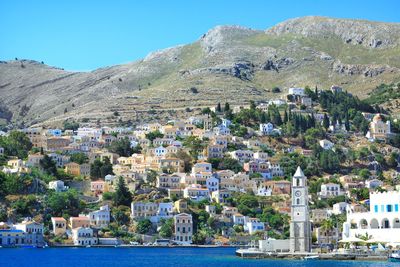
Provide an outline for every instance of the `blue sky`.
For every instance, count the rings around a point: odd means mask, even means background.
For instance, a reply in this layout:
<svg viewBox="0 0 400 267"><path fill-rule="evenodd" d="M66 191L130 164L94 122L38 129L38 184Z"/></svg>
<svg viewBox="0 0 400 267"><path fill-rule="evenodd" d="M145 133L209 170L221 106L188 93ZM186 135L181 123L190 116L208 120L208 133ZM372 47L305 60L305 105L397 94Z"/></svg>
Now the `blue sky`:
<svg viewBox="0 0 400 267"><path fill-rule="evenodd" d="M133 61L142 58L151 51L176 45L193 42L209 29L217 25L235 24L258 29L265 29L289 18L311 15L317 15L344 18L355 18L391 22L400 22L400 1L394 0L365 1L337 0L333 1L303 0L292 1L284 0L267 1L257 0L164 0L144 0L140 1L128 0L64 0L43 1L35 0L0 0L0 60L9 60L15 57L43 61L47 64L64 68L68 70L92 70L96 68Z"/></svg>

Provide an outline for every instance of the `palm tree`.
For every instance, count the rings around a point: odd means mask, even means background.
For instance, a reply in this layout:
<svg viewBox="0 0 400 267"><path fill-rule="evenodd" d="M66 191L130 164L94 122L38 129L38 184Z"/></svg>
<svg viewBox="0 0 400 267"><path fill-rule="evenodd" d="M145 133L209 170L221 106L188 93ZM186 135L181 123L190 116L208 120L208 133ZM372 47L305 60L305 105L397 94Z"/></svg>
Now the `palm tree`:
<svg viewBox="0 0 400 267"><path fill-rule="evenodd" d="M332 219L324 219L321 224L321 229L325 232L327 233L328 243L331 243L330 237L331 235L331 231L336 228L335 227L334 223Z"/></svg>

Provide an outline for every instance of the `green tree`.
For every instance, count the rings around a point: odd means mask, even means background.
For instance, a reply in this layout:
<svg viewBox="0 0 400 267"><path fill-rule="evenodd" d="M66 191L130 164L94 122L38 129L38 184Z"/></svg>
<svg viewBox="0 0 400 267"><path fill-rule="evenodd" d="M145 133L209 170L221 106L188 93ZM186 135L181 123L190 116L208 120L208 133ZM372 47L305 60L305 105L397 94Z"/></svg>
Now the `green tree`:
<svg viewBox="0 0 400 267"><path fill-rule="evenodd" d="M326 113L324 113L323 122L323 126L327 131L328 127L329 129L330 123L329 119Z"/></svg>
<svg viewBox="0 0 400 267"><path fill-rule="evenodd" d="M45 156L39 161L40 166L44 171L46 173L50 175L56 176L58 175L56 163L47 155L43 155Z"/></svg>
<svg viewBox="0 0 400 267"><path fill-rule="evenodd" d="M144 220L140 220L137 225L137 233L142 234L146 234L150 231L152 224L150 220L148 219L142 219Z"/></svg>
<svg viewBox="0 0 400 267"><path fill-rule="evenodd" d="M61 216L65 215L72 216L77 216L85 207L84 202L80 201L79 196L77 190L71 189L66 192L51 192L49 195L47 202L46 202L49 208L52 215L55 216Z"/></svg>
<svg viewBox="0 0 400 267"><path fill-rule="evenodd" d="M160 236L163 238L171 238L173 234L174 228L174 222L172 218L168 219L162 219L161 222L161 227L159 231Z"/></svg>
<svg viewBox="0 0 400 267"><path fill-rule="evenodd" d="M112 210L113 217L119 226L126 225L130 222L130 211L129 207L125 206L118 206Z"/></svg>
<svg viewBox="0 0 400 267"><path fill-rule="evenodd" d="M89 160L85 153L80 152L78 153L73 153L70 157L70 161L80 164L88 163Z"/></svg>
<svg viewBox="0 0 400 267"><path fill-rule="evenodd" d="M117 154L124 157L129 157L132 155L133 151L132 147L131 149L131 144L129 139L127 138L129 137L125 137L125 138L118 140L113 141L108 148L109 151Z"/></svg>
<svg viewBox="0 0 400 267"><path fill-rule="evenodd" d="M90 175L93 178L100 178L104 177L109 174L113 174L113 166L108 157L105 157L103 162L99 159L97 159L91 164Z"/></svg>
<svg viewBox="0 0 400 267"><path fill-rule="evenodd" d="M222 113L222 110L220 102L219 101L216 108L216 112L220 113L221 111Z"/></svg>
<svg viewBox="0 0 400 267"><path fill-rule="evenodd" d="M145 135L147 139L148 139L152 142L154 139L158 138L162 138L165 136L159 131L158 130L148 133Z"/></svg>
<svg viewBox="0 0 400 267"><path fill-rule="evenodd" d="M27 158L28 154L28 153L32 148L32 144L29 139L23 132L15 131L11 131L9 135L4 137L0 137L0 147L4 147L4 154L7 156L14 156L23 159Z"/></svg>
<svg viewBox="0 0 400 267"><path fill-rule="evenodd" d="M228 102L225 103L224 111L226 112L230 110L230 106Z"/></svg>
<svg viewBox="0 0 400 267"><path fill-rule="evenodd" d="M124 178L120 176L121 177L118 177L117 185L113 201L115 206L119 206L122 205L127 206L129 207L131 203L132 199L132 195L125 183L125 182Z"/></svg>

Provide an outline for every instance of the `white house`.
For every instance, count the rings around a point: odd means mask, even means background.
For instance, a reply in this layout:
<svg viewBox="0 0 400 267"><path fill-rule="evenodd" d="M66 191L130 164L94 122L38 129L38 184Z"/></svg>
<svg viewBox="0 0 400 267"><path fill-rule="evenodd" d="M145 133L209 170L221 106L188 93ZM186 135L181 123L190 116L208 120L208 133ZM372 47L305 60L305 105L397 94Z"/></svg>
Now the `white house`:
<svg viewBox="0 0 400 267"><path fill-rule="evenodd" d="M246 223L244 227L244 230L249 232L249 234L253 234L257 232L258 231L265 231L265 225L262 221L261 223L258 218L249 218Z"/></svg>
<svg viewBox="0 0 400 267"><path fill-rule="evenodd" d="M347 210L347 219L343 226L343 239L351 238L367 234L374 239L379 239L379 241L390 243L400 243L400 211L399 207L400 203L400 192L394 191L390 191L388 192L380 192L370 193L370 210L366 212L353 212L349 207Z"/></svg>
<svg viewBox="0 0 400 267"><path fill-rule="evenodd" d="M165 156L167 151L165 147L161 146L160 146L154 149L154 155L158 157L160 157Z"/></svg>
<svg viewBox="0 0 400 267"><path fill-rule="evenodd" d="M72 238L74 245L88 246L92 245L96 245L98 242L98 241L97 237L94 237L93 231L94 230L88 227L87 228L81 227L76 228L72 229Z"/></svg>
<svg viewBox="0 0 400 267"><path fill-rule="evenodd" d="M377 179L373 179L365 181L365 187L369 189L375 189L382 186L383 184L383 182Z"/></svg>
<svg viewBox="0 0 400 267"><path fill-rule="evenodd" d="M243 215L239 213L234 213L232 217L234 225L244 225L246 222L246 216Z"/></svg>
<svg viewBox="0 0 400 267"><path fill-rule="evenodd" d="M259 126L259 131L261 135L269 135L273 133L274 127L272 123L268 122L269 123L261 123Z"/></svg>
<svg viewBox="0 0 400 267"><path fill-rule="evenodd" d="M303 88L289 88L288 93L290 95L305 96L305 89Z"/></svg>
<svg viewBox="0 0 400 267"><path fill-rule="evenodd" d="M174 208L174 203L172 202L168 202L166 203L159 203L159 204L157 212L158 221L163 218L168 218L172 217Z"/></svg>
<svg viewBox="0 0 400 267"><path fill-rule="evenodd" d="M335 203L333 206L332 213L336 215L338 215L346 212L347 208L351 206L348 203L344 202L338 202L340 203Z"/></svg>
<svg viewBox="0 0 400 267"><path fill-rule="evenodd" d="M210 194L208 189L207 188L203 188L199 185L197 184L193 184L193 185L186 187L183 191L184 198L188 198L194 201L198 201L211 199L210 198Z"/></svg>
<svg viewBox="0 0 400 267"><path fill-rule="evenodd" d="M260 186L257 188L257 192L256 195L259 196L271 196L272 194L272 188L268 188L265 186Z"/></svg>
<svg viewBox="0 0 400 267"><path fill-rule="evenodd" d="M339 196L343 194L343 193L340 188L340 185L338 184L332 183L328 183L326 184L322 184L321 186L321 190L319 194L320 197L323 198L327 198Z"/></svg>
<svg viewBox="0 0 400 267"><path fill-rule="evenodd" d="M93 226L97 228L101 228L106 227L109 225L110 221L110 210L107 204L106 206L101 206L99 210L95 211L89 213L90 224Z"/></svg>
<svg viewBox="0 0 400 267"><path fill-rule="evenodd" d="M325 150L329 150L333 148L334 145L335 144L330 141L326 139L322 139L324 140L320 140L319 143L321 147Z"/></svg>
<svg viewBox="0 0 400 267"><path fill-rule="evenodd" d="M49 182L48 187L50 189L52 189L56 191L56 192L60 192L65 191L69 188L68 187L64 185L64 182L60 180L55 180L57 181L53 181Z"/></svg>
<svg viewBox="0 0 400 267"><path fill-rule="evenodd" d="M214 176L212 176L206 179L206 186L210 192L213 192L219 189L219 179Z"/></svg>

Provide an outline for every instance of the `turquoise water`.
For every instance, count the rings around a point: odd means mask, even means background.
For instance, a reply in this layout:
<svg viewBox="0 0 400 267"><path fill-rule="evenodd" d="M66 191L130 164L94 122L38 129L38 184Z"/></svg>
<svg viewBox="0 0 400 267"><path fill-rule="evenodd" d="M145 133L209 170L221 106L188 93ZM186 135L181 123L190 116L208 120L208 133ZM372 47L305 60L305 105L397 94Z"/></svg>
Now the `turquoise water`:
<svg viewBox="0 0 400 267"><path fill-rule="evenodd" d="M2 248L0 251L0 266L20 267L21 266L40 267L44 266L69 267L111 267L115 266L122 267L132 266L147 267L154 267L158 266L169 267L188 266L203 267L216 266L221 267L252 266L289 267L316 266L364 267L369 267L400 266L398 263L378 262L332 261L305 261L283 260L269 260L243 259L236 257L234 248L59 248L31 249L27 248L9 249Z"/></svg>

